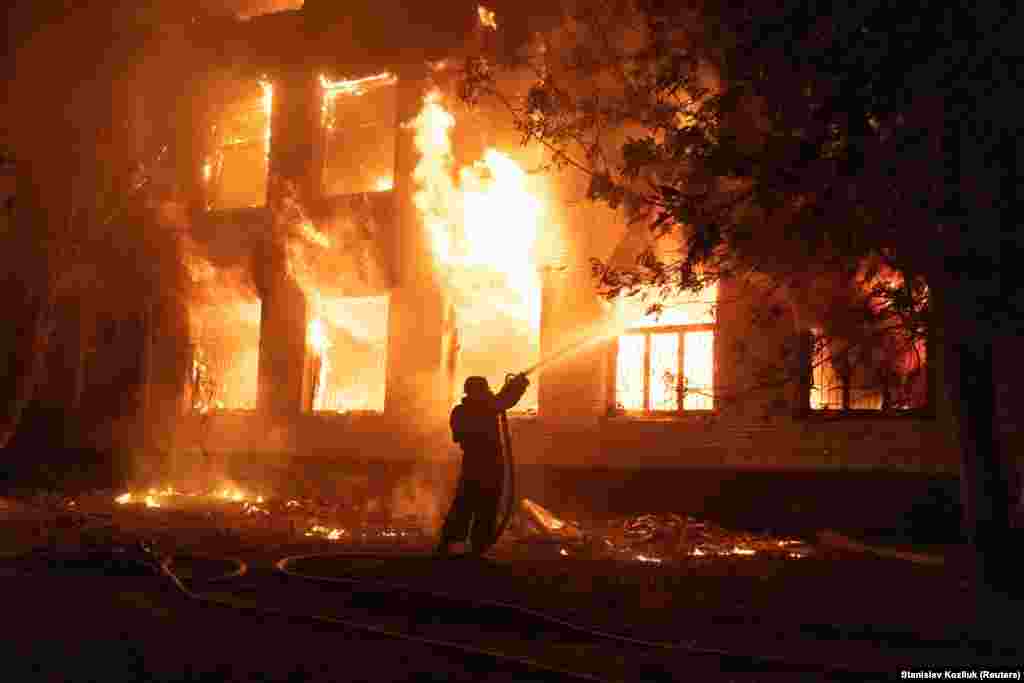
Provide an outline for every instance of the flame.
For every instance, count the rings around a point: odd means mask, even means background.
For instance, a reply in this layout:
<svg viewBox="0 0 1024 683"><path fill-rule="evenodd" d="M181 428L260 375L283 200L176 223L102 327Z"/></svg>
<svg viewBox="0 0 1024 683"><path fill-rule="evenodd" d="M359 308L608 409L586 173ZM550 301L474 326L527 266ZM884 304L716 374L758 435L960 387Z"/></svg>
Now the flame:
<svg viewBox="0 0 1024 683"><path fill-rule="evenodd" d="M478 5L477 8L479 22L481 26L493 30L497 30L497 25L495 12L482 5Z"/></svg>
<svg viewBox="0 0 1024 683"><path fill-rule="evenodd" d="M313 410L323 410L326 393L327 381L330 369L327 351L331 348L331 344L326 329L321 319L317 317L310 320L307 329L307 344L313 351L319 362L317 391L313 398Z"/></svg>
<svg viewBox="0 0 1024 683"><path fill-rule="evenodd" d="M392 190L394 182L392 176L380 176L375 181L375 190L379 192Z"/></svg>
<svg viewBox="0 0 1024 683"><path fill-rule="evenodd" d="M325 130L330 131L334 129L335 122L331 114L331 106L335 98L341 95L361 96L373 87L391 85L397 82L397 77L389 71L358 79L341 79L332 81L322 74L318 77L322 91L321 102L321 125Z"/></svg>
<svg viewBox="0 0 1024 683"><path fill-rule="evenodd" d="M262 105L266 120L264 138L265 157L269 163L270 154L272 110L273 108L273 83L264 76L259 82L262 92Z"/></svg>
<svg viewBox="0 0 1024 683"><path fill-rule="evenodd" d="M437 261L443 266L454 267L485 266L511 277L511 288L521 291L539 289L533 255L533 251L540 225L545 213L541 202L528 187L526 174L513 159L493 148L487 149L482 160L460 170L458 186L452 179L453 158L450 134L456 120L441 104L439 91L435 90L426 95L423 108L415 120L415 145L422 156L413 174L419 188L414 197L415 204L423 216Z"/></svg>
<svg viewBox="0 0 1024 683"><path fill-rule="evenodd" d="M195 496L195 493L185 493L168 484L162 488L149 488L145 493L131 492L126 492L114 498L115 503L122 505L132 503L141 503L150 508L165 507L168 498L180 496ZM251 503L252 497L241 490L233 487L228 487L202 495L208 498L234 502L245 502L247 507L256 507ZM257 495L254 500L256 504L261 504L265 501L263 495Z"/></svg>
<svg viewBox="0 0 1024 683"><path fill-rule="evenodd" d="M420 112L409 125L414 129L414 143L421 156L412 175L417 188L413 199L421 218L432 250L436 272L453 294L461 327L459 333L464 348L476 343L493 345L496 330L504 328L512 334L524 334L530 341L525 366L539 357L540 281L535 247L540 227L548 218L544 203L546 188L541 180L532 180L513 158L495 149L486 149L481 160L456 170L451 138L456 118L443 106L441 93L435 89L426 95ZM502 354L502 365L508 362L507 354ZM475 371L494 372L483 367Z"/></svg>
<svg viewBox="0 0 1024 683"><path fill-rule="evenodd" d="M310 320L307 328L307 344L318 354L323 354L330 346L323 323L320 318L315 318Z"/></svg>
<svg viewBox="0 0 1024 683"><path fill-rule="evenodd" d="M706 552L699 548L694 548L690 553L691 556L697 557L701 557L706 555L707 553Z"/></svg>
<svg viewBox="0 0 1024 683"><path fill-rule="evenodd" d="M636 560L644 563L655 564L660 564L664 561L660 558L653 556L646 555L638 552L635 556Z"/></svg>
<svg viewBox="0 0 1024 683"><path fill-rule="evenodd" d="M446 265L452 261L453 231L451 219L455 212L456 187L451 175L451 170L454 163L450 131L454 127L455 119L440 103L440 91L434 90L426 95L423 108L412 123L415 130L414 144L422 156L414 170L414 179L419 189L414 196L414 203L421 214L431 240L431 244L437 261Z"/></svg>
<svg viewBox="0 0 1024 683"><path fill-rule="evenodd" d="M312 242L322 247L327 248L331 247L331 241L325 234L321 232L307 219L299 223L299 228L303 236Z"/></svg>
<svg viewBox="0 0 1024 683"><path fill-rule="evenodd" d="M739 546L734 546L731 552L736 555L750 556L756 554L756 550L750 548Z"/></svg>
<svg viewBox="0 0 1024 683"><path fill-rule="evenodd" d="M345 94L359 96L363 94L371 87L377 85L390 85L397 82L397 77L389 72L381 72L381 73L357 79L341 79L333 81L329 79L322 73L319 78L320 84L325 93L334 96Z"/></svg>
<svg viewBox="0 0 1024 683"><path fill-rule="evenodd" d="M338 540L348 532L342 528L333 528L320 525L314 525L304 533L306 537L318 536L330 540Z"/></svg>

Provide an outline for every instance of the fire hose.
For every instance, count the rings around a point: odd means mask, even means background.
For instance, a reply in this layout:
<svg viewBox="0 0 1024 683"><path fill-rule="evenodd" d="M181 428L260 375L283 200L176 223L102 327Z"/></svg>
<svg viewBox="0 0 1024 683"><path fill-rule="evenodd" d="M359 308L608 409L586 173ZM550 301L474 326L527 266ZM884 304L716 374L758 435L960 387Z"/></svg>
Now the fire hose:
<svg viewBox="0 0 1024 683"><path fill-rule="evenodd" d="M512 450L512 442L508 422L507 412L503 410L499 414L502 445L503 469L502 495L499 496L499 511L498 520L491 538L484 548L478 551L481 555L494 546L504 533L514 514L516 501L515 480L515 466ZM525 378L544 366L575 351L579 350L603 336L601 335L587 337L567 345L520 372L507 374L505 378L505 386L520 377Z"/></svg>
<svg viewBox="0 0 1024 683"><path fill-rule="evenodd" d="M195 591L173 570L177 559L193 558L227 564L230 568L220 574L202 579L203 583L227 582L245 575L249 569L244 560L208 555L159 556L148 542L140 541L131 547L82 554L42 553L42 557L51 557L51 562L61 556L105 563L110 560L148 570L166 579L183 596L199 602L252 614L334 625L342 628L429 645L473 655L479 655L581 680L600 681L605 679L580 672L575 672L528 658L468 644L425 637L323 614L302 614L218 595L210 595ZM317 583L345 583L351 585L370 585L458 600L471 604L509 609L594 638L655 649L698 655L712 655L743 660L753 664L775 665L794 663L784 657L764 654L749 654L698 645L692 642L654 641L630 636L563 619L549 613L519 604L497 600L453 594L433 589L394 582L345 576L327 576L302 572L294 567L301 561L334 557L341 558L364 557L387 558L415 556L407 553L332 552L284 557L273 565L282 576ZM821 672L845 677L857 672L852 666L820 666ZM6 559L41 557L38 550L26 554L17 553Z"/></svg>
<svg viewBox="0 0 1024 683"><path fill-rule="evenodd" d="M478 550L482 554L494 546L504 533L514 514L516 501L515 480L515 466L512 451L512 444L508 422L507 412L503 410L499 415L502 443L503 471L502 494L499 498L499 517L492 536L485 548ZM505 377L507 386L515 377L526 374L521 372L520 375L509 374Z"/></svg>

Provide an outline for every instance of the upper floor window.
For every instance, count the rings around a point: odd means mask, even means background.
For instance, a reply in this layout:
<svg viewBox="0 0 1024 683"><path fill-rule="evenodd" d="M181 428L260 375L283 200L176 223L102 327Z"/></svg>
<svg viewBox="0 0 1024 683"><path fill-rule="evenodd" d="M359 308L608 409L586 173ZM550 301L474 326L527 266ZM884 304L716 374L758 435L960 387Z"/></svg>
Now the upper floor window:
<svg viewBox="0 0 1024 683"><path fill-rule="evenodd" d="M268 167L273 85L264 81L240 81L233 85L238 91L225 94L224 104L212 127L212 149L204 161L202 172L210 210L265 206L267 197Z"/></svg>
<svg viewBox="0 0 1024 683"><path fill-rule="evenodd" d="M325 195L338 195L391 190L393 182L397 112L397 100L396 77L388 72L359 79L334 81L320 79L323 91L322 118L324 141L324 163L323 182Z"/></svg>
<svg viewBox="0 0 1024 683"><path fill-rule="evenodd" d="M712 286L696 294L685 294L665 302L661 315L644 313L645 303L633 300L619 300L617 313L632 321L628 331L617 338L613 351L612 404L613 411L631 414L668 414L689 411L708 411L714 409L714 305L717 298L717 287Z"/></svg>

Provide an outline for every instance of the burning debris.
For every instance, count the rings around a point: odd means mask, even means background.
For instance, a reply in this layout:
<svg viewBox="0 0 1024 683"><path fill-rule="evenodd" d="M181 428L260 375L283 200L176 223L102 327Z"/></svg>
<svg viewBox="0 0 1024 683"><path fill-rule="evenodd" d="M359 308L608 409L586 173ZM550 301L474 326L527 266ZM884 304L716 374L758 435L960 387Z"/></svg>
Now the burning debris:
<svg viewBox="0 0 1024 683"><path fill-rule="evenodd" d="M521 520L517 527L519 543L558 544L560 556L605 557L658 565L668 562L682 562L689 558L746 557L761 557L799 559L809 556L813 549L802 540L731 531L712 523L676 514L646 514L627 518L600 528L585 531L576 523L560 519L547 509L528 499L523 499L519 512Z"/></svg>
<svg viewBox="0 0 1024 683"><path fill-rule="evenodd" d="M232 486L204 492L185 492L168 486L161 489L153 488L142 491L130 491L114 496L113 501L118 507L145 510L158 509L163 513L185 513L199 511L216 526L227 528L236 524L246 528L260 527L284 532L293 537L366 544L395 543L425 544L429 534L423 530L423 520L408 514L381 514L375 511L375 500L360 508L347 501L315 499L282 499L258 494L254 495Z"/></svg>
<svg viewBox="0 0 1024 683"><path fill-rule="evenodd" d="M388 499L373 499L357 504L345 499L290 498L250 493L235 485L224 485L214 490L193 493L171 486L128 491L104 498L93 496L78 500L62 497L47 504L58 520L69 520L71 536L82 536L81 544L115 532L121 522L158 535L178 527L203 534L211 530L218 536L265 535L279 542L323 542L342 546L418 550L433 546L435 530L421 514L416 515L407 507L388 507ZM810 557L815 550L804 540L729 530L709 522L676 514L645 514L584 525L559 517L533 500L522 499L506 532L495 549L499 556L552 557L585 560L610 560L654 566L666 566L731 559L741 561L752 558L795 560ZM136 511L115 524L113 511Z"/></svg>

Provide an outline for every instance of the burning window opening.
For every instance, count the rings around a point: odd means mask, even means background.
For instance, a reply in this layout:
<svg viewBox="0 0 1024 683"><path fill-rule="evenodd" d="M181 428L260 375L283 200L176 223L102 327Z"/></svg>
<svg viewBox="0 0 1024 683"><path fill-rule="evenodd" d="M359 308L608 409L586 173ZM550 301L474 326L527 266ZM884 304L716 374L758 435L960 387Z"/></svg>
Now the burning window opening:
<svg viewBox="0 0 1024 683"><path fill-rule="evenodd" d="M929 401L927 370L927 342L924 327L930 296L928 287L922 279L907 280L884 262L868 258L863 262L850 285L854 312L857 316L853 324L841 325L847 329L843 335L829 334L828 330L818 327L811 330L811 383L809 403L811 409L821 411L903 411L927 408Z"/></svg>
<svg viewBox="0 0 1024 683"><path fill-rule="evenodd" d="M213 210L262 206L266 204L273 87L268 80L241 84L242 91L224 109L212 127L212 149L202 164L202 178L206 188L208 201L207 208Z"/></svg>
<svg viewBox="0 0 1024 683"><path fill-rule="evenodd" d="M628 413L673 413L714 409L714 330L709 328L715 321L714 305L717 300L717 286L713 285L698 293L681 295L666 301L661 315L647 314L642 310L647 304L633 300L618 300L617 316L635 320L625 334L618 337L615 349L614 403L616 410Z"/></svg>
<svg viewBox="0 0 1024 683"><path fill-rule="evenodd" d="M427 95L422 109L410 125L415 129L414 142L421 156L413 174L418 187L414 199L431 240L436 267L447 285L455 306L460 351L454 372L459 379L472 375L486 376L495 391L502 385L506 373L534 365L540 357L540 280L535 250L538 233L549 220L547 205L548 191L545 178L529 177L514 157L489 147L479 160L456 170L451 135L457 120L443 105L441 93L435 90ZM537 409L537 388L533 384L518 405L523 412Z"/></svg>
<svg viewBox="0 0 1024 683"><path fill-rule="evenodd" d="M261 306L260 301L239 293L233 297L218 302L195 305L191 313L195 332L192 371L188 393L188 401L192 411L201 414L222 410L255 410L258 390L258 359Z"/></svg>
<svg viewBox="0 0 1024 683"><path fill-rule="evenodd" d="M928 395L926 364L927 358L927 345L924 339L904 340L898 331L891 332L874 344L857 347L828 337L819 327L811 331L812 340L810 408L817 411L842 411L857 410L880 411L903 411L927 407Z"/></svg>
<svg viewBox="0 0 1024 683"><path fill-rule="evenodd" d="M388 191L393 184L395 147L396 91L397 77L387 72L359 79L328 80L324 75L319 78L322 90L321 119L325 158L323 180L325 195L336 195Z"/></svg>
<svg viewBox="0 0 1024 683"><path fill-rule="evenodd" d="M371 297L320 297L318 316L311 319L307 329L307 359L306 380L307 404L313 412L382 412L384 407L386 367L387 329L389 296L375 296Z"/></svg>

